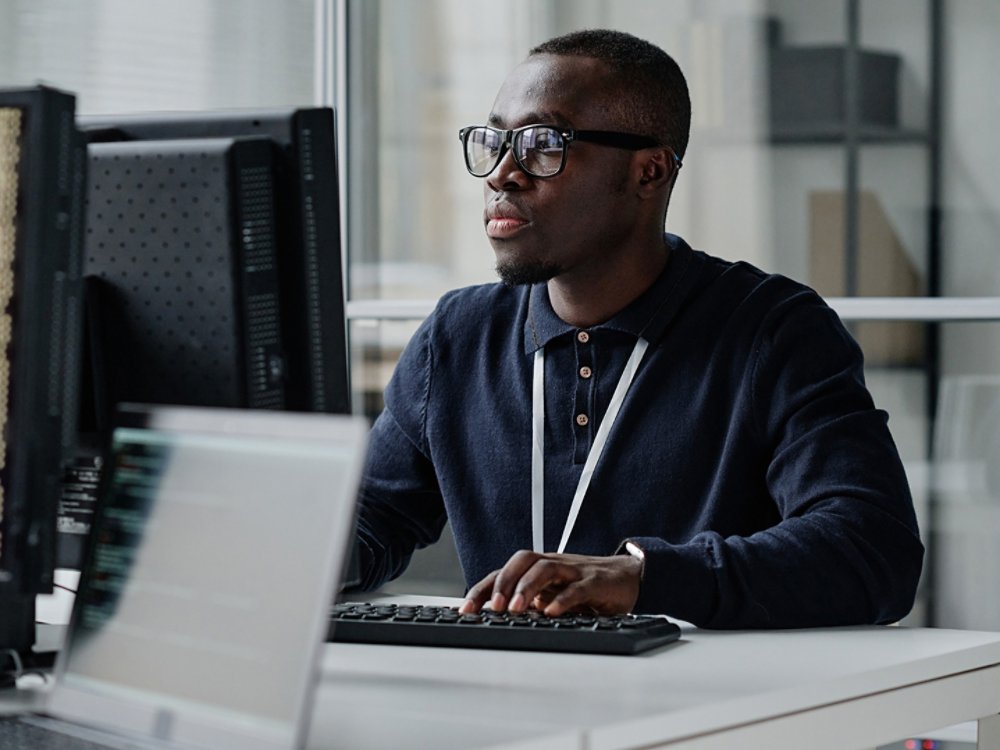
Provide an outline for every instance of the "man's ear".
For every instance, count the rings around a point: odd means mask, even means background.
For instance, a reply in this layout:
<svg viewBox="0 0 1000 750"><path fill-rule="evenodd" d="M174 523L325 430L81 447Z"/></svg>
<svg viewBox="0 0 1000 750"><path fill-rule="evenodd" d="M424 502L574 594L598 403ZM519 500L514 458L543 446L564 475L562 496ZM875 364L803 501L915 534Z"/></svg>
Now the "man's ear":
<svg viewBox="0 0 1000 750"><path fill-rule="evenodd" d="M637 167L639 171L637 188L640 196L652 195L665 187L669 188L676 174L676 167L672 152L668 149L648 150L644 151L637 160Z"/></svg>

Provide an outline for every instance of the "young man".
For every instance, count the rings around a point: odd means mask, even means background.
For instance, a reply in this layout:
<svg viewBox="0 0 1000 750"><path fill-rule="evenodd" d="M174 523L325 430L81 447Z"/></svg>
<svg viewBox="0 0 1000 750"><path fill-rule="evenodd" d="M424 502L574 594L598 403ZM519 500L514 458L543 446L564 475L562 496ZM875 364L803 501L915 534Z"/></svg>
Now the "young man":
<svg viewBox="0 0 1000 750"><path fill-rule="evenodd" d="M403 571L414 548L433 542L450 518L469 589L464 610L540 608L552 616L569 610L661 612L706 627L794 627L894 621L911 608L923 556L908 486L882 411L876 410L863 382L861 353L834 313L809 289L785 278L702 254L663 230L667 206L687 147L690 107L684 75L665 52L628 34L586 30L538 46L502 85L487 124L460 131L469 172L484 179L484 222L502 281L446 294L412 339L385 394L386 409L376 422L362 489L359 528L365 587L374 587Z"/></svg>

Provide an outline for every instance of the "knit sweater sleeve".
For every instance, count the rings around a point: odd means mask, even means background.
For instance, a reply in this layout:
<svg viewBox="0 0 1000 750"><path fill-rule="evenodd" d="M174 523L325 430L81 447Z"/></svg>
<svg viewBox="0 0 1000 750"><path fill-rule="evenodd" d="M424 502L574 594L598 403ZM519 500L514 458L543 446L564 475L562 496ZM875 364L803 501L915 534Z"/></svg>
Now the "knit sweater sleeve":
<svg viewBox="0 0 1000 750"><path fill-rule="evenodd" d="M708 530L681 544L670 544L656 537L633 538L646 553L645 574L637 610L667 613L706 628L800 627L892 622L912 608L923 555L907 481L883 411L876 409L864 383L862 353L832 310L813 292L804 289L771 310L762 323L749 370L756 437L767 459L765 482L782 519L774 526L748 536L723 537Z"/></svg>
<svg viewBox="0 0 1000 750"><path fill-rule="evenodd" d="M414 551L437 541L446 522L446 515L426 436L426 422L433 368L432 337L436 318L433 313L419 328L404 350L385 393L385 407L372 427L359 497L357 530L361 569L361 588L371 590L396 577L405 570Z"/></svg>

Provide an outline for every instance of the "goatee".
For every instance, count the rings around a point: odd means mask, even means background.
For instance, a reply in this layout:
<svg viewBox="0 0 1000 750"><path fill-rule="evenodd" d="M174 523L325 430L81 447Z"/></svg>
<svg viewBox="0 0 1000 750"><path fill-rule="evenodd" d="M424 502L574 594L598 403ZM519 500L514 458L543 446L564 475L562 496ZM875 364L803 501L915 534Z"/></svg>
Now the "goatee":
<svg viewBox="0 0 1000 750"><path fill-rule="evenodd" d="M549 281L560 273L560 268L554 264L538 263L524 263L499 261L496 266L496 271L501 281L507 286L530 285Z"/></svg>

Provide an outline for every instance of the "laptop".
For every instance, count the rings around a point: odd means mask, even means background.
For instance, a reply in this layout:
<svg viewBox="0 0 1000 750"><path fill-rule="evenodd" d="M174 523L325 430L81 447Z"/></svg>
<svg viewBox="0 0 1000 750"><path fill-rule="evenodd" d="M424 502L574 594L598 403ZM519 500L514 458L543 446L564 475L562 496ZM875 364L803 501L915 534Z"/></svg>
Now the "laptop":
<svg viewBox="0 0 1000 750"><path fill-rule="evenodd" d="M355 501L368 430L364 419L329 415L170 407L125 407L113 436L99 519L95 521L65 646L57 658L53 688L46 696L41 714L0 720L0 747L9 748L7 736L43 728L47 740L30 740L31 748L109 747L286 750L304 745L329 615L353 529Z"/></svg>

